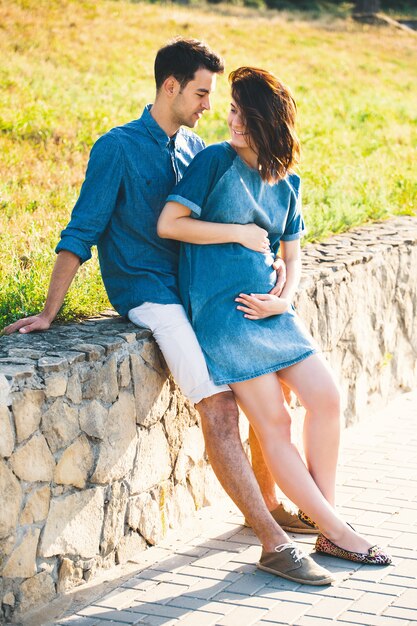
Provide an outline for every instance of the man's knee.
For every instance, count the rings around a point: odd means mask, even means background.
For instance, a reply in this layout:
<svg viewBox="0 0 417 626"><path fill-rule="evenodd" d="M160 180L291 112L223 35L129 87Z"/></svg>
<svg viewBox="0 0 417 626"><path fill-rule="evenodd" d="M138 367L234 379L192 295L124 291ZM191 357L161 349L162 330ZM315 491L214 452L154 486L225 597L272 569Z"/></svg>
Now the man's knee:
<svg viewBox="0 0 417 626"><path fill-rule="evenodd" d="M195 407L198 411L202 420L203 426L216 428L220 431L234 429L238 430L239 413L235 398L232 392L223 392L203 399Z"/></svg>

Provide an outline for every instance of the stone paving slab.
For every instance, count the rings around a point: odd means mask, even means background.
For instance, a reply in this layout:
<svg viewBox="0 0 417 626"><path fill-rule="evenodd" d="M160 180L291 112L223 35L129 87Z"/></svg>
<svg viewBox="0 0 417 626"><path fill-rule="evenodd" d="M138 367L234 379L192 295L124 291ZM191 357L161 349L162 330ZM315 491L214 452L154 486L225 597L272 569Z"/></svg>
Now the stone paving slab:
<svg viewBox="0 0 417 626"><path fill-rule="evenodd" d="M34 620L25 626L117 626L143 624L150 626L244 626L282 624L289 626L325 626L335 622L347 626L410 626L417 622L417 392L410 392L397 398L377 414L343 432L341 462L338 476L339 510L363 531L388 547L395 556L393 565L381 568L356 564L318 555L314 558L335 573L336 584L324 588L297 584L257 570L255 566L260 553L259 543L251 530L242 526L242 515L227 501L217 508L203 509L190 527L167 539L160 545L135 556L131 563L107 573L107 580L92 581L87 588L69 594L71 603L59 617ZM313 551L314 536L293 536L305 550Z"/></svg>

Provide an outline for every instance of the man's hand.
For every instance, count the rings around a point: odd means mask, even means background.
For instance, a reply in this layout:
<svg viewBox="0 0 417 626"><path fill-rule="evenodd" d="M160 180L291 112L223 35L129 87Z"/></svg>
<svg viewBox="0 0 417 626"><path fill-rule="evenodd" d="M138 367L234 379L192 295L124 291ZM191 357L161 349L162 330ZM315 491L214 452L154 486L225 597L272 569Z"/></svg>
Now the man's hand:
<svg viewBox="0 0 417 626"><path fill-rule="evenodd" d="M238 243L249 249L257 252L266 253L270 252L270 244L267 231L253 223L249 224L239 225L240 234Z"/></svg>
<svg viewBox="0 0 417 626"><path fill-rule="evenodd" d="M7 335L11 334L14 332L18 331L23 334L38 331L42 331L46 330L50 328L51 322L45 317L40 312L40 314L24 318L21 319L5 327L2 332Z"/></svg>
<svg viewBox="0 0 417 626"><path fill-rule="evenodd" d="M281 314L287 311L290 305L290 302L284 298L269 294L239 294L239 296L234 300L242 304L236 308L243 312L245 318L253 320L262 319L274 315Z"/></svg>
<svg viewBox="0 0 417 626"><path fill-rule="evenodd" d="M272 290L268 293L271 295L280 296L285 285L286 281L286 265L283 259L277 256L273 264L273 267L277 273L277 280L275 285Z"/></svg>

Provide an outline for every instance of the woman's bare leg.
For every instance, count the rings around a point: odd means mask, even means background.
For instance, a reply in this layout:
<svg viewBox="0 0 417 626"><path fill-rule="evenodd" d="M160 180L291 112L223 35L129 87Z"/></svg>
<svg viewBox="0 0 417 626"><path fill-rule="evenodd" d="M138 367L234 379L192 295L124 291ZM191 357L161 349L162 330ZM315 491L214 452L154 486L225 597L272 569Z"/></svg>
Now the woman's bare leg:
<svg viewBox="0 0 417 626"><path fill-rule="evenodd" d="M243 382L230 385L239 404L251 423L262 448L264 456L272 475L281 489L293 502L316 522L324 535L340 547L353 551L365 552L372 546L367 540L356 533L341 519L319 489L309 472L291 438L291 423L290 416L284 404L280 383L276 374L267 374L260 377Z"/></svg>
<svg viewBox="0 0 417 626"><path fill-rule="evenodd" d="M306 410L303 433L304 449L308 470L327 501L334 506L335 498L336 473L340 436L340 396L337 384L327 363L321 355L315 354L300 362L279 372L278 377L293 390Z"/></svg>

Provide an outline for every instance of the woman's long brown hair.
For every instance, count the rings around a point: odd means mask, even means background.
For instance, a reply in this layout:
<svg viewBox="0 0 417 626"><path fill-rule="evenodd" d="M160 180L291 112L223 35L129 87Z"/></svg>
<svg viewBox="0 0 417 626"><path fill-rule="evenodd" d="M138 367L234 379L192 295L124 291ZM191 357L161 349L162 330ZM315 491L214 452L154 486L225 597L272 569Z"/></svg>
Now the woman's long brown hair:
<svg viewBox="0 0 417 626"><path fill-rule="evenodd" d="M252 67L242 67L230 73L229 78L233 98L240 110L248 137L249 146L258 154L258 161L260 174L263 180L269 182L276 182L284 177L296 164L299 160L300 152L300 143L295 131L296 105L290 90L276 77L267 71Z"/></svg>

